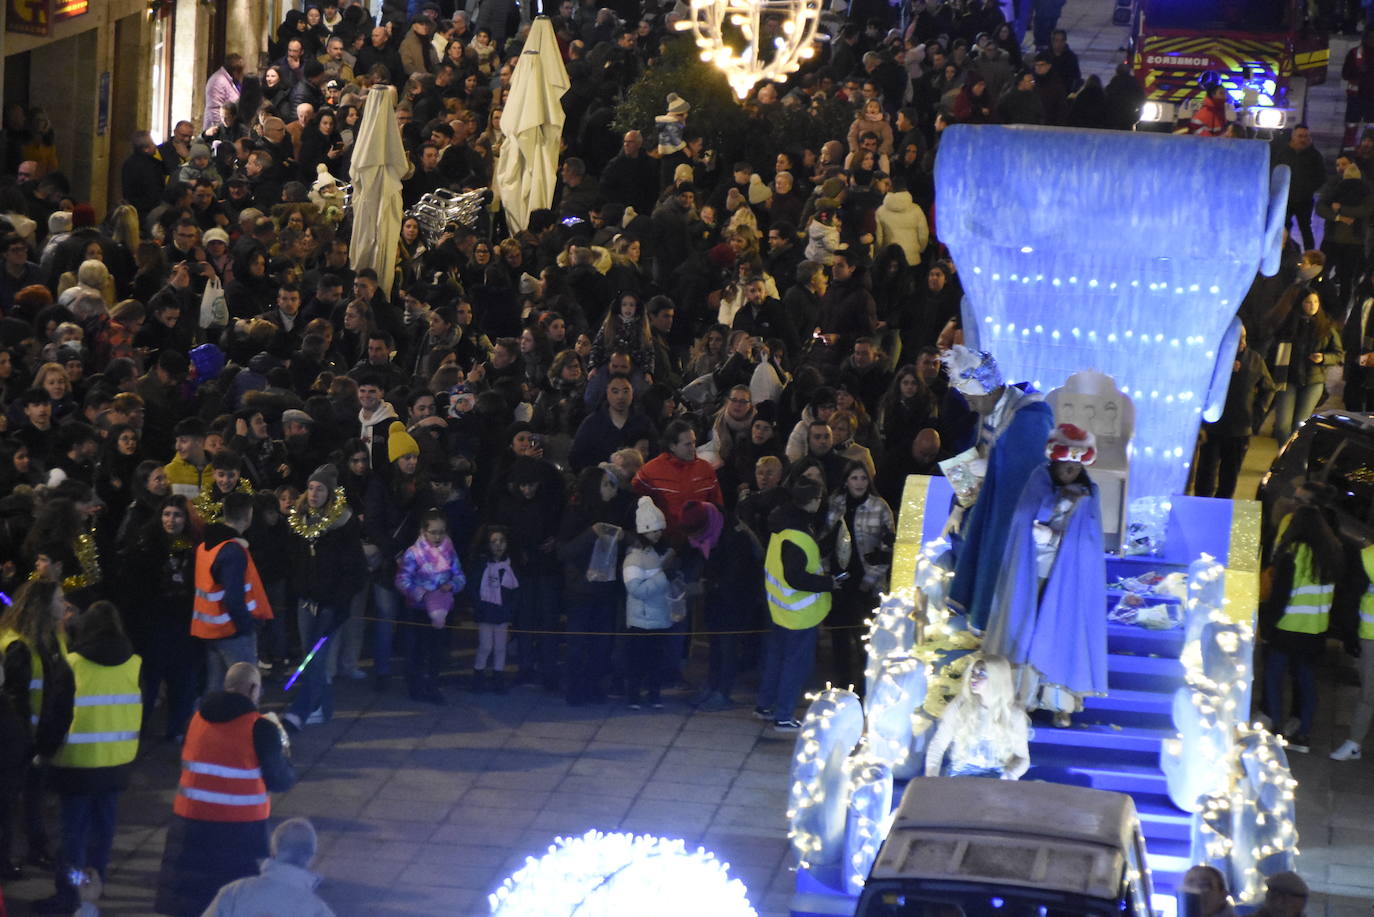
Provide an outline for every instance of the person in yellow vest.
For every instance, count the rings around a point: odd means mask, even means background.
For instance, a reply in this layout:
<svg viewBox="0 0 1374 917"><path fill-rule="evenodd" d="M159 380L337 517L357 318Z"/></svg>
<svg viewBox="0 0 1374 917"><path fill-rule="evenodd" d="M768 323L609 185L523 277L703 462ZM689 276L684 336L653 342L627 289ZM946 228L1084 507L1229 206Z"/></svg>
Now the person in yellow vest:
<svg viewBox="0 0 1374 917"><path fill-rule="evenodd" d="M105 880L116 827L119 797L128 784L138 747L142 716L142 700L139 681L141 663L124 631L118 610L111 601L97 601L78 617L75 635L66 658L73 675L75 690L70 702L70 725L63 743L52 758L49 779L60 798L62 844L54 896L32 905L34 914L71 913L81 904L79 890L88 869Z"/></svg>
<svg viewBox="0 0 1374 917"><path fill-rule="evenodd" d="M1309 752L1309 737L1317 705L1316 664L1324 653L1334 587L1342 573L1343 547L1319 508L1302 504L1280 522L1272 560L1273 572L1269 595L1259 608L1260 633L1266 643L1263 710L1275 729L1286 737L1290 751ZM1285 721L1284 682L1292 667L1294 716Z"/></svg>
<svg viewBox="0 0 1374 917"><path fill-rule="evenodd" d="M821 485L803 478L791 490L791 502L778 507L769 517L770 538L765 558L765 592L772 622L761 676L755 717L772 721L776 732L794 732L802 726L793 713L814 663L819 626L831 608L831 594L843 579L826 575L816 534L820 521L817 514L825 495Z"/></svg>
<svg viewBox="0 0 1374 917"><path fill-rule="evenodd" d="M43 789L46 767L33 762L47 760L59 749L69 724L69 705L61 702L73 692L71 671L65 659L65 647L60 622L67 608L61 585L47 578L27 582L18 589L11 604L0 617L0 656L5 674L5 693L25 724L23 768L18 780L0 782L0 866L4 871L0 878L16 879L18 871L10 857L16 808L22 795L24 823L28 844L27 862L43 870L52 869L55 862L49 850L43 815Z"/></svg>
<svg viewBox="0 0 1374 917"><path fill-rule="evenodd" d="M182 770L157 883L154 912L179 917L199 917L223 885L258 874L259 861L269 856L268 820L271 814L270 793L285 792L297 782L284 730L272 715L262 716L257 710L262 679L255 665L239 662L230 667L221 690L207 695L192 720L182 750Z"/></svg>
<svg viewBox="0 0 1374 917"><path fill-rule="evenodd" d="M1362 754L1360 749L1374 719L1374 543L1363 547L1359 555L1368 583L1358 603L1358 635L1360 650L1360 692L1351 723L1349 738L1329 756L1336 761L1360 760Z"/></svg>
<svg viewBox="0 0 1374 917"><path fill-rule="evenodd" d="M222 683L228 667L237 662L257 663L257 640L254 619L272 619L272 610L246 541L241 536L251 525L254 509L254 498L246 494L235 492L226 496L222 504L222 521L206 526L203 543L197 548L191 634L205 642L207 653L207 685L213 689Z"/></svg>

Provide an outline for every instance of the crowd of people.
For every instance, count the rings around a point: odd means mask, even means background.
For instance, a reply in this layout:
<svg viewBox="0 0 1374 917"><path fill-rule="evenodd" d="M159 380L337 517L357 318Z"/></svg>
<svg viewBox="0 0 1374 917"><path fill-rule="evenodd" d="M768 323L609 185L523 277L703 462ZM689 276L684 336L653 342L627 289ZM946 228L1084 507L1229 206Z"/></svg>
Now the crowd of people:
<svg viewBox="0 0 1374 917"><path fill-rule="evenodd" d="M288 12L259 67L231 53L207 83L201 122L179 121L162 144L144 130L133 135L116 204L104 215L71 196L54 152L39 155L22 113L7 116L6 172L19 180L0 189L0 587L12 601L0 621L5 684L0 714L0 880L58 866L53 912L72 911L87 877L106 868L118 800L140 740L182 744L185 767L158 896L159 913L200 914L222 884L255 873L254 857L267 856L266 795L290 787L289 734L332 718L335 681L361 679L427 704L529 684L579 706L607 701L656 709L682 681L695 634L707 646L706 677L683 697L704 713L736 706L741 672L759 668L755 713L784 735L801 727L795 714L823 625L829 639L828 676L838 684L862 683L861 626L886 586L903 482L980 441L979 407L952 385L940 358L959 338L960 278L931 221L940 133L951 123L1034 123L1130 129L1144 95L1128 72L1085 79L1049 0L1022 3L1034 27L1007 21L998 2L854 4L818 57L785 84L760 83L745 104L753 117L830 98L853 108L851 129L816 149L775 149L764 162L723 161L693 124L690 99L670 95L657 137L609 131L613 103L658 61L683 11L656 3L565 1L549 13L571 80L557 193L514 235L496 218L431 234L407 216L391 272L358 267L341 196L369 93L389 84L411 172L402 188L408 207L429 191L487 188L503 143L501 116L527 25L514 2L383 4L380 18L348 0ZM1288 293L1292 340L1337 363L1341 344ZM294 683L278 723L257 713L260 674ZM60 851L49 847L42 805L49 787L64 800ZM1045 493L1089 493L1080 461L1066 471ZM1304 417L1314 370L1308 367L1283 416ZM299 825L278 878L309 862ZM206 850L219 844L243 854L210 868ZM1218 444L1223 483L1238 448ZM1238 371L1265 378L1263 363L1237 358ZM252 890L230 885L220 900L252 899ZM466 673L444 683L459 649ZM28 854L17 856L20 813Z"/></svg>

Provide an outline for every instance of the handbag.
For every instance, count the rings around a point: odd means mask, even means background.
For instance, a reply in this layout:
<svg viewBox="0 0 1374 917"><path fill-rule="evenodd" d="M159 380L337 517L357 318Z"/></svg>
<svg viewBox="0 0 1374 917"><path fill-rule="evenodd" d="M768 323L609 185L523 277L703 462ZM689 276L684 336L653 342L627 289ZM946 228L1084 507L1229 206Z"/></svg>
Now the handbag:
<svg viewBox="0 0 1374 917"><path fill-rule="evenodd" d="M205 329L213 326L222 327L227 325L229 320L229 313L222 286L218 277L211 276L207 282L201 298L199 321L200 328Z"/></svg>

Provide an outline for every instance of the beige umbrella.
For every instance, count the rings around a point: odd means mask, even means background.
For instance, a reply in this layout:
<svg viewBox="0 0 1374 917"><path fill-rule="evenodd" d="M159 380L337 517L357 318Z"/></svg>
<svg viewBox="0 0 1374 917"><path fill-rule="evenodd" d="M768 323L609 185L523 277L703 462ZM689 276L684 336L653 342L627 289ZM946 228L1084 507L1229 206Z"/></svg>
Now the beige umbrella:
<svg viewBox="0 0 1374 917"><path fill-rule="evenodd" d="M526 227L531 211L552 205L564 115L560 100L570 85L549 18L541 16L534 21L513 74L511 88L500 123L504 139L492 188L505 209L507 225L512 236Z"/></svg>
<svg viewBox="0 0 1374 917"><path fill-rule="evenodd" d="M394 87L377 85L368 92L363 117L355 145L350 171L352 186L352 230L350 252L353 264L358 271L367 266L375 270L382 290L389 298L395 272L396 256L402 217L402 180L410 168L395 117L396 91Z"/></svg>

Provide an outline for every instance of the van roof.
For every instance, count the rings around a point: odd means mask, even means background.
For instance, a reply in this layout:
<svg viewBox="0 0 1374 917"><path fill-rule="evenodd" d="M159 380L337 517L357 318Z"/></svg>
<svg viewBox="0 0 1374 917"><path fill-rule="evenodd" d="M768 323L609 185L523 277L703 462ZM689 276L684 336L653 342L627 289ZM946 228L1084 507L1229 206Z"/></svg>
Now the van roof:
<svg viewBox="0 0 1374 917"><path fill-rule="evenodd" d="M1136 820L1133 800L1127 795L1048 783L983 780L967 778L925 778L909 782L891 830L872 869L872 879L912 879L979 880L1015 886L1052 889L1109 900L1117 895L1125 863L1124 851L1133 844Z"/></svg>

